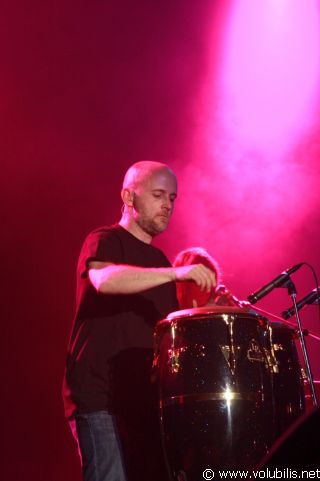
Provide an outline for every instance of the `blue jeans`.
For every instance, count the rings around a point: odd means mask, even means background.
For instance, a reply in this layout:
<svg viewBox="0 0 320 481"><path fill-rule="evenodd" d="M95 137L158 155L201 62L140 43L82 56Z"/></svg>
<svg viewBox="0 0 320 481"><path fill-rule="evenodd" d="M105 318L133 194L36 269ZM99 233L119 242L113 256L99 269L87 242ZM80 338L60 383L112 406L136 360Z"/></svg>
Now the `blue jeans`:
<svg viewBox="0 0 320 481"><path fill-rule="evenodd" d="M76 415L75 419L70 421L70 426L73 434L77 442L82 465L83 481L127 481L119 438L114 416L105 411L98 411L85 414Z"/></svg>

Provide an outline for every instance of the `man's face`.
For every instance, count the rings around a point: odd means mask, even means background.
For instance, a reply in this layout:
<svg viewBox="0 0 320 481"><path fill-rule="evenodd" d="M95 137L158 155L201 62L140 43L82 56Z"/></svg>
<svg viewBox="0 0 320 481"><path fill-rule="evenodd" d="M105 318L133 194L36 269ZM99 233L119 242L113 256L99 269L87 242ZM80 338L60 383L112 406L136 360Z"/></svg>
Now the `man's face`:
<svg viewBox="0 0 320 481"><path fill-rule="evenodd" d="M141 182L134 192L133 211L133 215L135 222L139 225L142 230L152 236L152 237L164 231L167 227L173 211L174 202L177 194L177 184L175 176L168 170L165 169L155 172Z"/></svg>

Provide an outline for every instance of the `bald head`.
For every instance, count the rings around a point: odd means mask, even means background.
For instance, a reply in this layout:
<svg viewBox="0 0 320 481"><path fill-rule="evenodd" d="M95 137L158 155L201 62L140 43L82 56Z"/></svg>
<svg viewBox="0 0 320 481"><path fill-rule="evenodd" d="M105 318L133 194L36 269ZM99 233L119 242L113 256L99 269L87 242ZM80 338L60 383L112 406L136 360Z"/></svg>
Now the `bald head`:
<svg viewBox="0 0 320 481"><path fill-rule="evenodd" d="M141 161L132 165L127 172L124 179L121 195L124 204L123 213L120 224L137 237L146 242L150 242L153 237L166 229L173 211L174 202L177 195L177 182L176 177L172 170L164 163L152 161Z"/></svg>
<svg viewBox="0 0 320 481"><path fill-rule="evenodd" d="M123 189L132 189L134 190L145 184L154 174L162 172L166 172L170 174L175 178L175 174L173 172L166 164L159 162L145 160L147 161L143 161L137 162L130 167L126 173L124 178L123 185Z"/></svg>

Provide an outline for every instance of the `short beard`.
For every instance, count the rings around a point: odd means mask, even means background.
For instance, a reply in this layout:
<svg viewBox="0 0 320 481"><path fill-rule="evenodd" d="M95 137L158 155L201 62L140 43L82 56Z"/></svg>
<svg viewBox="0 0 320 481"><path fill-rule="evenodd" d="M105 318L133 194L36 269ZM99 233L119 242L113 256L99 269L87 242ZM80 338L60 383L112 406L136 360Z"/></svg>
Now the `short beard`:
<svg viewBox="0 0 320 481"><path fill-rule="evenodd" d="M159 234L160 234L165 231L168 225L167 223L163 228L161 228L153 221L140 220L136 220L137 224L139 225L142 230L152 237L154 237Z"/></svg>

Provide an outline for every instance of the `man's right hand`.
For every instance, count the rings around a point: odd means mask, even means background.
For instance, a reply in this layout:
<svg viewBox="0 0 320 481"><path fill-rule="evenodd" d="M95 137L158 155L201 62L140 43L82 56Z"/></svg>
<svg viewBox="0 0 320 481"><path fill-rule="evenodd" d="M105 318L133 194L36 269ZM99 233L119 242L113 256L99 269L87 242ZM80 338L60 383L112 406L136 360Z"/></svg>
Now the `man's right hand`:
<svg viewBox="0 0 320 481"><path fill-rule="evenodd" d="M216 277L214 272L202 264L192 264L173 268L175 274L175 278L176 282L193 281L197 284L202 291L207 290L205 291L210 292L216 285Z"/></svg>

